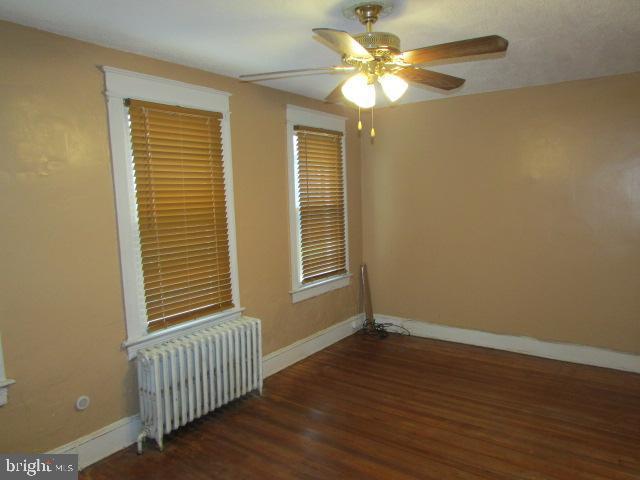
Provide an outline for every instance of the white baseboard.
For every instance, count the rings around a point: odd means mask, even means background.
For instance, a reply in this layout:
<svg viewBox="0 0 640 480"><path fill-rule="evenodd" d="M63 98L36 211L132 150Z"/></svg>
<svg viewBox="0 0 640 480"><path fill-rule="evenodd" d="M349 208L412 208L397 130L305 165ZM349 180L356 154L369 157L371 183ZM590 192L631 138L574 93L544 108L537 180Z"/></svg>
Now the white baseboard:
<svg viewBox="0 0 640 480"><path fill-rule="evenodd" d="M436 339L490 348L526 354L534 356L631 372L640 373L640 356L601 348L572 344L543 341L528 337L505 335L441 325L386 315L376 314L375 319L381 323L389 323L406 328L413 336Z"/></svg>
<svg viewBox="0 0 640 480"><path fill-rule="evenodd" d="M141 430L140 416L136 414L130 417L123 418L94 432L48 452L55 454L59 453L78 454L79 468L82 469L110 455L135 443ZM263 357L263 375L267 377L309 356L354 333L360 327L363 318L361 314L341 322L288 346L271 353Z"/></svg>
<svg viewBox="0 0 640 480"><path fill-rule="evenodd" d="M48 452L54 454L78 454L79 468L80 470L136 442L137 437L141 430L141 424L139 415L123 418L94 432Z"/></svg>
<svg viewBox="0 0 640 480"><path fill-rule="evenodd" d="M263 376L267 377L339 341L354 333L361 325L364 318L362 314L360 314L327 328L292 344L266 355L263 359Z"/></svg>

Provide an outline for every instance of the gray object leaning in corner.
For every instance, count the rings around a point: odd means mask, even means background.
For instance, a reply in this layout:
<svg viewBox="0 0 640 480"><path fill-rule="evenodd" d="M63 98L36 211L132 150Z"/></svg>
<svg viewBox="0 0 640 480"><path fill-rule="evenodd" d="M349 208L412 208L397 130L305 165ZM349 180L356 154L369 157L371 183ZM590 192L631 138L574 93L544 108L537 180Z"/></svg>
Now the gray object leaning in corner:
<svg viewBox="0 0 640 480"><path fill-rule="evenodd" d="M361 284L362 300L364 305L365 319L365 328L368 330L374 329L375 324L375 320L373 314L371 296L369 285L368 277L367 268L366 264L361 264Z"/></svg>

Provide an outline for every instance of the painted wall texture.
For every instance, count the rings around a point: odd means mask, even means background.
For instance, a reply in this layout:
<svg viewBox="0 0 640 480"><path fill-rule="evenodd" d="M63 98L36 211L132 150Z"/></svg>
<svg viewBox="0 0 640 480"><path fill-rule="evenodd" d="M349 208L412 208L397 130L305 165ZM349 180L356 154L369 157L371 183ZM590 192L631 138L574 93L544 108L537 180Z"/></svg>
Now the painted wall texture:
<svg viewBox="0 0 640 480"><path fill-rule="evenodd" d="M605 78L453 98L383 109L376 114L376 145L363 140L363 225L364 255L371 279L375 312L459 327L602 347L640 354L640 73Z"/></svg>
<svg viewBox="0 0 640 480"><path fill-rule="evenodd" d="M1 241L0 320L8 376L18 381L9 391L9 403L0 409L0 451L42 451L57 447L138 411L133 367L119 345L126 338L103 76L97 66L106 65L196 84L230 92L231 124L241 303L247 314L263 320L264 352L268 353L354 315L359 309L356 284L294 305L291 301L286 137L285 133L287 103L344 115L343 108L193 69L109 49L0 21L0 153L0 216L3 222ZM356 273L361 260L361 245L359 140L352 120L346 137L351 268ZM92 406L84 412L75 412L74 401L81 393L91 396Z"/></svg>

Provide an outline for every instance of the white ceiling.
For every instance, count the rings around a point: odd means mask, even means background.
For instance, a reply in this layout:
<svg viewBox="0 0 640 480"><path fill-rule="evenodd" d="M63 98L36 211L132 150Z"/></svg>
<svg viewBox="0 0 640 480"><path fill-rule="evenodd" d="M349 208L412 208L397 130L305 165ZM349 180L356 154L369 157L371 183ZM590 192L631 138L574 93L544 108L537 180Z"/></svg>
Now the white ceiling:
<svg viewBox="0 0 640 480"><path fill-rule="evenodd" d="M339 62L338 55L312 39L312 27L327 27L356 32L362 31L361 24L343 17L341 8L356 0L99 0L0 0L0 18L95 43L236 77L240 74L331 65ZM499 34L511 41L506 57L438 66L433 69L467 79L466 84L456 92L448 94L413 86L401 101L410 102L441 98L446 95L459 95L640 71L640 0L396 0L392 13L378 22L375 30L390 31L401 37L403 50L491 34ZM337 75L321 75L261 82L269 86L321 99L340 81Z"/></svg>

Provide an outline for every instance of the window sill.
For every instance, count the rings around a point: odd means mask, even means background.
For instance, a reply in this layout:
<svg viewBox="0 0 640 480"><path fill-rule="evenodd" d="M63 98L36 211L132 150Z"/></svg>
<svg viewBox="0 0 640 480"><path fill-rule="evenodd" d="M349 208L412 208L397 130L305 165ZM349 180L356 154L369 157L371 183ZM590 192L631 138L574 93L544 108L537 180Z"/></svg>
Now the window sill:
<svg viewBox="0 0 640 480"><path fill-rule="evenodd" d="M136 358L138 351L192 332L198 330L213 326L222 322L232 320L239 318L244 310L243 308L232 308L232 309L221 312L159 331L151 333L140 338L127 340L123 344L123 348L126 348L129 360Z"/></svg>
<svg viewBox="0 0 640 480"><path fill-rule="evenodd" d="M0 406L1 406L5 405L8 401L8 387L16 382L12 379L0 378Z"/></svg>
<svg viewBox="0 0 640 480"><path fill-rule="evenodd" d="M350 285L350 281L352 274L344 274L339 276L333 277L298 288L290 292L292 297L292 303L296 303L328 292L334 290Z"/></svg>

